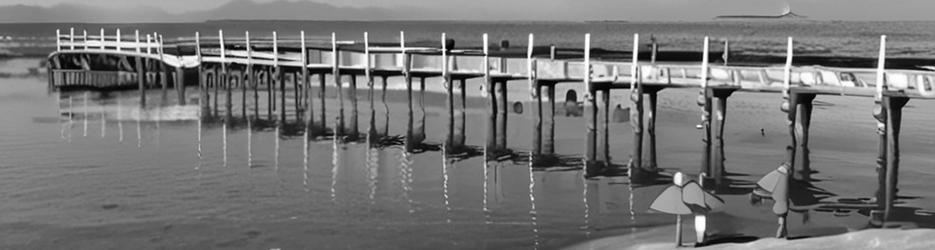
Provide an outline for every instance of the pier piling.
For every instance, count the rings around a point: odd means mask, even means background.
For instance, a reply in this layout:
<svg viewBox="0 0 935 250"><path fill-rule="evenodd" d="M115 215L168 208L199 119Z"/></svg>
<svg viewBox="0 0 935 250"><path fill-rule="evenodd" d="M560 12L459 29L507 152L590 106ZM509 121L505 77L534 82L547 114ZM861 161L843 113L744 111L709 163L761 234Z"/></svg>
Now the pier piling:
<svg viewBox="0 0 935 250"><path fill-rule="evenodd" d="M633 136L634 145L631 164L629 167L634 169L643 170L642 166L643 142L643 121L644 117L643 108L643 93L642 74L638 63L639 41L639 34L634 34L632 56L630 90L631 92L630 99L633 105L631 109L631 124L633 128L634 138Z"/></svg>
<svg viewBox="0 0 935 250"><path fill-rule="evenodd" d="M721 187L725 172L725 168L724 164L725 160L725 156L724 129L726 120L727 104L728 97L732 94L735 88L712 88L711 91L714 98L716 98L715 109L716 114L715 118L717 130L714 130L714 137L716 141L715 145L715 149L712 153L714 156L714 160L712 172L716 185Z"/></svg>
<svg viewBox="0 0 935 250"><path fill-rule="evenodd" d="M796 150L797 154L797 161L793 165L797 167L794 172L791 173L794 179L799 180L809 181L811 172L810 163L810 150L808 145L810 125L813 107L813 101L816 96L815 94L797 93L792 93L798 96L795 98L796 102L798 119L796 119L797 128L796 130L796 134L798 145Z"/></svg>
<svg viewBox="0 0 935 250"><path fill-rule="evenodd" d="M886 110L886 150L885 191L883 203L884 205L884 221L888 221L893 215L893 208L897 197L898 175L900 159L899 146L899 135L901 127L902 109L909 101L909 97L883 96L883 103Z"/></svg>

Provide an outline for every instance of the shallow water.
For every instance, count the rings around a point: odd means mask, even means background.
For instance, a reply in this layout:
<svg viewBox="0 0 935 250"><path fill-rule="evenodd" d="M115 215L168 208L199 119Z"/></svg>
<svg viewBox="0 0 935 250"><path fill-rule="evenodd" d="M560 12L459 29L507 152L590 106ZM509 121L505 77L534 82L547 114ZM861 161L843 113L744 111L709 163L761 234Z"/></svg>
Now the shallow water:
<svg viewBox="0 0 935 250"><path fill-rule="evenodd" d="M67 34L72 27L79 36L85 30L94 35L102 28L110 35L120 28L126 36L137 28L143 34L157 32L170 41L178 37L193 37L196 31L206 38L216 36L219 29L223 29L227 37L243 37L244 31L250 31L253 37L270 37L274 29L282 37L298 37L299 31L304 30L310 39L317 38L329 44L332 31L342 40L363 40L363 32L368 32L373 42L398 42L400 31L406 31L406 41L437 41L443 32L456 41L456 48L482 46L481 34L488 33L492 43L502 40L509 40L513 46L524 46L529 33L535 33L537 45L553 44L560 47L583 48L584 33L592 33L592 47L613 50L630 51L633 33L641 33L642 44L648 44L651 36L657 38L661 50L701 51L704 35L712 38L712 51L720 51L720 41L729 40L731 50L735 52L784 56L787 36L795 37L795 55L845 56L876 57L881 35L888 35L888 57L925 58L935 56L931 48L935 47L935 25L930 21L907 21L873 22L800 20L796 21L718 21L696 22L549 22L495 21L485 22L473 21L217 21L198 23L73 24L45 23L20 24L16 23L0 24L0 34L12 36L18 42L0 43L0 48L30 46L43 43L53 49L55 29ZM37 52L33 48L29 53Z"/></svg>
<svg viewBox="0 0 935 250"><path fill-rule="evenodd" d="M607 236L632 235L632 244L660 242L657 232L669 233L674 216L647 211L651 201L666 185L668 178L632 179L626 175L584 178L582 159L585 134L584 119L559 115L555 120L554 154L568 161L559 166L529 164L528 156L534 136L529 115L510 113L507 134L512 156L488 161L481 154L447 155L441 149L448 135L443 96L429 92L424 112L416 105L413 127L425 126L424 151L407 152L401 139L407 135L409 111L399 80L391 80L386 103L376 98L372 109L362 84L358 129L367 132L372 118L380 136L347 142L333 136L304 139L303 134L257 121L218 122L226 111L222 100L218 109L200 109L197 88L187 88L185 105L181 105L175 90L146 90L146 104L141 106L139 91L48 91L45 74L0 79L0 199L0 248L71 248L88 249L137 247L148 248L278 248L499 249L557 248ZM871 98L818 96L812 126L813 189L798 196L800 208L791 215L790 233L798 238L866 228L869 220L864 211L835 207L837 198L872 197L876 189L875 155L877 146ZM748 201L749 186L783 159L788 136L778 94L737 92L728 103L726 162L731 187L719 193L729 203L725 211L709 216L714 237L770 237L776 228L770 206L752 206ZM907 227L934 227L935 221L925 210L935 208L929 182L935 175L930 157L935 154L933 101L912 100L904 113L899 219ZM658 124L659 164L666 172L683 171L693 176L699 169L701 131L694 128L697 121L696 90L671 89L660 92ZM474 82L468 82L466 141L478 153L487 142L485 105ZM609 132L612 163L619 166L629 161L632 133L628 123L611 123ZM327 122L337 118L335 89L328 88ZM233 115L240 115L239 92L234 92ZM510 96L522 94L524 83L511 86ZM624 99L626 92L614 93L615 104ZM14 68L38 62L20 59ZM259 107L260 117L265 119L265 107Z"/></svg>

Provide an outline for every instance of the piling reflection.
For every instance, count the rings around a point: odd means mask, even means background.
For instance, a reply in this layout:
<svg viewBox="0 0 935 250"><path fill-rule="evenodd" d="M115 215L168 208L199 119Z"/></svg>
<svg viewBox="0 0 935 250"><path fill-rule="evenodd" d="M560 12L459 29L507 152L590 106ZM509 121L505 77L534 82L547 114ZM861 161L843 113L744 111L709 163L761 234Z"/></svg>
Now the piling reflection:
<svg viewBox="0 0 935 250"><path fill-rule="evenodd" d="M598 94L593 152L580 152L577 148L565 146L556 131L561 124L579 126L580 122L556 111L555 85L543 84L537 103L526 103L530 116L513 115L507 107L504 82L492 90L491 109L469 105L475 96L469 95L466 78L451 81L453 92L446 101L452 108L436 113L431 83L420 78L418 84L408 89L385 77L378 83L368 83L367 94L357 93L356 76L327 85L324 75L319 75L320 86L298 85L297 81L313 80L293 73L282 76L257 68L253 80L237 69L230 69L231 78L219 79L220 73L210 73L198 87L191 86L176 96L164 91L57 91L61 139L72 140L73 131L80 129L83 138L99 124L101 137L116 136L119 143L124 140L124 122L136 122L137 148L154 142L159 147L160 132L174 129L172 125L194 125L196 131L185 130L195 135L196 172L213 167L244 166L255 169L272 157L276 174L296 173L294 183L312 197L318 189L337 207L353 206L353 199L365 200L374 208L383 209L401 204L409 214L442 213L445 223L482 223L492 228L511 223L530 229L533 247L549 246L545 238L557 224L588 238L605 236L616 227L625 227L634 234L639 227L659 220L654 213L646 213L646 197L655 194L660 186L671 183L671 174L661 171L644 171L611 156L611 134L616 121L609 116L609 93ZM791 192L793 212L802 216L804 226L815 213L836 216L866 216L870 227L884 225L871 214L880 205L871 198L840 198L808 175ZM720 195L746 195L755 187L754 176L725 172L721 184L712 188ZM932 212L901 205L885 223L915 223L922 226L935 226ZM546 177L574 175L574 183L545 183ZM479 206L476 222L466 218L464 211ZM301 155L291 154L290 143L301 139ZM516 136L510 132L531 127L531 137ZM552 195L547 185L560 185L564 193ZM355 179L364 185L346 188L348 179ZM246 158L240 157L238 145L245 142ZM442 120L450 121L440 130L431 124ZM570 218L571 222L556 221L555 217ZM155 137L143 135L154 128ZM262 136L272 135L272 145ZM901 202L913 197L900 197Z"/></svg>

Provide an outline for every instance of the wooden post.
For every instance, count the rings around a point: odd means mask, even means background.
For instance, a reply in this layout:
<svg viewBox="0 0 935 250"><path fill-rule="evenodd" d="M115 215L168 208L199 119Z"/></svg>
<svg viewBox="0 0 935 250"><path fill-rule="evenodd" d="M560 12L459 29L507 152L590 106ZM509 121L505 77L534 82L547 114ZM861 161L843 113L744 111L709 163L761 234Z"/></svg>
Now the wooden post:
<svg viewBox="0 0 935 250"><path fill-rule="evenodd" d="M160 83L163 90L167 89L168 83L168 71L164 59L163 44L162 35L156 37L157 41L159 57L159 61L157 65L158 65L160 74Z"/></svg>
<svg viewBox="0 0 935 250"><path fill-rule="evenodd" d="M452 82L448 72L448 55L447 38L446 33L442 33L441 38L442 57L441 62L441 72L443 81L443 86L446 90L446 103L447 116L446 122L447 134L445 144L446 152L450 152L455 148L453 147L454 141L454 89L455 87ZM422 89L424 93L424 82L423 80ZM424 113L422 117L425 117Z"/></svg>
<svg viewBox="0 0 935 250"><path fill-rule="evenodd" d="M595 88L591 82L590 47L590 33L585 34L584 57L583 82L586 88L585 101L585 114L587 123L586 126L587 132L585 161L586 165L594 164L597 160L597 138L596 131L597 127L596 92Z"/></svg>
<svg viewBox="0 0 935 250"><path fill-rule="evenodd" d="M135 66L137 71L137 75L138 89L141 95L141 105L145 105L145 91L145 86L144 77L145 73L142 56L138 54L135 58ZM139 31L137 30L135 34L137 45L140 41ZM141 49L137 48L137 53L139 54L140 50ZM197 33L196 36L197 38ZM72 45L73 47L73 42Z"/></svg>
<svg viewBox="0 0 935 250"><path fill-rule="evenodd" d="M247 58L247 63L246 68L248 76L248 82L252 85L253 93L253 97L254 117L259 118L259 95L258 90L259 86L258 81L253 63L252 56L252 46L249 31L245 31L245 38Z"/></svg>
<svg viewBox="0 0 935 250"><path fill-rule="evenodd" d="M69 41L70 46L70 50L75 50L75 46L74 39L75 35L74 34L74 27L70 28ZM82 42L85 42L85 45L87 45L87 41L86 40Z"/></svg>
<svg viewBox="0 0 935 250"><path fill-rule="evenodd" d="M370 50L369 45L369 36L368 32L364 32L364 52L365 56L364 60L365 68L364 72L365 76L365 80L369 90L368 93L368 98L370 113L370 122L368 128L367 134L368 141L373 137L377 137L376 128L375 114L374 91L374 83L372 73L372 67ZM370 146L373 147L372 143Z"/></svg>
<svg viewBox="0 0 935 250"><path fill-rule="evenodd" d="M245 65L236 73L237 77L237 81L240 86L241 92L241 106L242 116L245 120L248 116L247 109L248 104L247 93L248 92L247 87L248 81L252 79L247 79L248 75L249 68Z"/></svg>
<svg viewBox="0 0 935 250"><path fill-rule="evenodd" d="M320 127L321 131L326 131L327 126L327 122L326 115L327 117L326 106L326 77L325 73L321 73L317 76L319 76L319 98L321 111L320 112L320 119L321 125Z"/></svg>
<svg viewBox="0 0 935 250"><path fill-rule="evenodd" d="M497 133L496 128L496 121L497 117L496 113L497 109L496 96L494 88L495 83L493 81L490 74L489 49L488 38L488 34L484 33L483 36L483 47L484 59L483 63L485 86L484 92L487 96L487 111L488 115L487 134L486 152L491 153L496 151L496 137Z"/></svg>
<svg viewBox="0 0 935 250"><path fill-rule="evenodd" d="M547 85L548 89L547 91L548 99L548 108L549 106L548 117L549 117L547 125L548 129L545 130L547 134L545 137L546 141L544 144L544 149L545 154L550 155L554 155L555 123L555 83L551 83Z"/></svg>
<svg viewBox="0 0 935 250"><path fill-rule="evenodd" d="M279 91L279 103L280 101L279 110L279 118L280 124L285 125L286 121L286 88L284 76L285 72L278 64L279 60L278 36L277 32L273 31L273 43L274 65L274 74L275 82L278 83Z"/></svg>
<svg viewBox="0 0 935 250"><path fill-rule="evenodd" d="M499 114L497 122L497 143L499 148L505 151L508 149L507 141L508 137L507 133L508 129L509 102L508 93L508 79L502 79L495 86L499 96L497 97L499 102L497 106ZM500 66L498 69L499 74L507 72L507 62L505 57L500 57ZM499 48L502 51L508 49L510 43L506 40L501 40Z"/></svg>
<svg viewBox="0 0 935 250"><path fill-rule="evenodd" d="M196 49L196 54L198 62L198 72L199 94L199 107L200 105L199 122L202 115L203 111L208 103L209 96L206 89L206 84L207 80L205 76L204 68L202 60L201 48L200 39L200 33L196 31L195 35ZM137 39L136 48L138 54L140 50L139 39L139 33L140 32L136 31L136 35Z"/></svg>
<svg viewBox="0 0 935 250"><path fill-rule="evenodd" d="M460 110L459 133L456 139L457 143L460 147L464 147L466 144L466 109L467 111L466 102L467 97L466 92L466 79L461 77L459 86L460 88Z"/></svg>
<svg viewBox="0 0 935 250"><path fill-rule="evenodd" d="M99 48L100 50L104 50L105 48L105 31L102 27L100 30L100 44Z"/></svg>
<svg viewBox="0 0 935 250"><path fill-rule="evenodd" d="M338 126L339 127L335 130L342 134L346 133L345 132L344 101L344 92L341 81L341 77L339 65L340 63L340 57L337 45L336 34L332 33L331 39L332 41L332 72L334 80L337 90L339 102Z"/></svg>
<svg viewBox="0 0 935 250"><path fill-rule="evenodd" d="M351 108L350 132L349 136L352 141L358 140L359 136L359 128L358 121L359 123L358 110L358 106L357 83L357 76L353 74L348 78L350 78L349 87L349 93Z"/></svg>
<svg viewBox="0 0 935 250"><path fill-rule="evenodd" d="M300 91L301 86L299 76L300 78L300 72L294 70L291 75L293 76L291 78L293 83L294 111L294 116L297 122L303 121L302 116L303 112L301 102L302 91Z"/></svg>
<svg viewBox="0 0 935 250"><path fill-rule="evenodd" d="M56 29L56 51L61 51L61 31L60 29Z"/></svg>
<svg viewBox="0 0 935 250"><path fill-rule="evenodd" d="M698 99L698 104L701 108L702 113L701 118L701 127L703 131L703 136L702 138L703 146L701 166L701 172L706 174L706 176L713 176L711 169L711 108L711 96L709 88L708 90L709 58L709 37L704 37L704 43L701 68L701 88Z"/></svg>
<svg viewBox="0 0 935 250"><path fill-rule="evenodd" d="M265 82L267 89L267 117L269 121L274 121L275 96L273 88L274 85L273 80L273 72L271 66L264 66L265 74Z"/></svg>
<svg viewBox="0 0 935 250"><path fill-rule="evenodd" d="M888 135L890 133L887 124L889 120L887 111L889 111L887 101L883 94L885 87L885 41L886 36L881 36L881 43L879 51L876 75L876 89L874 115L877 121L877 133L879 137L878 156L876 161L877 165L878 181L877 199L880 211L876 211L878 215L882 211L881 219L885 222L889 217L891 210L891 202L889 190L889 173L890 169L888 166L889 142ZM872 215L870 219L876 219Z"/></svg>
<svg viewBox="0 0 935 250"><path fill-rule="evenodd" d="M533 110L529 111L525 111L531 116L534 122L533 146L533 150L530 161L534 162L536 157L541 154L542 120L542 108L541 87L535 79L535 61L533 60L534 42L534 36L531 32L528 36L526 59L526 64L528 88L532 104Z"/></svg>
<svg viewBox="0 0 935 250"><path fill-rule="evenodd" d="M715 130L716 148L714 155L714 160L713 177L717 186L721 185L723 180L725 169L724 165L725 159L724 152L724 128L726 119L726 110L728 97L730 96L734 89L712 89L713 95L717 100L716 105L716 119L717 129Z"/></svg>
<svg viewBox="0 0 935 250"><path fill-rule="evenodd" d="M411 71L412 61L412 56L406 52L404 36L404 33L400 32L400 44L402 53L403 67L402 69L406 84L407 102L407 111L408 109L407 124L406 147L407 152L411 152L414 148L414 114L412 86L413 82Z"/></svg>
<svg viewBox="0 0 935 250"><path fill-rule="evenodd" d="M227 66L225 46L223 30L219 30L218 33L219 38L220 54L221 64L220 62L221 71L219 74L220 81L218 82L225 90L225 107L226 113L224 113L228 123L232 117L233 110L232 103L232 92L230 84L230 75L227 70Z"/></svg>
<svg viewBox="0 0 935 250"><path fill-rule="evenodd" d="M658 166L657 159L656 134L656 117L657 97L658 89L653 89L647 92L647 105L648 103L647 111L646 130L648 137L648 162L644 169L651 171L656 171Z"/></svg>
<svg viewBox="0 0 935 250"><path fill-rule="evenodd" d="M116 44L115 48L117 51L121 51L122 50L121 39L121 31L118 27L118 29L116 29L116 34L115 38Z"/></svg>
<svg viewBox="0 0 935 250"><path fill-rule="evenodd" d="M893 215L893 209L897 196L898 179L900 158L899 147L899 136L901 125L902 109L910 99L906 97L884 96L884 104L887 111L887 126L886 132L887 144L886 167L885 196L884 203L885 207L884 214L884 221L888 221Z"/></svg>
<svg viewBox="0 0 935 250"><path fill-rule="evenodd" d="M796 139L795 127L797 115L797 107L799 95L791 90L791 67L793 52L793 42L792 37L789 37L787 43L787 51L786 62L784 70L784 91L783 96L785 100L780 109L787 113L787 124L789 129L790 139L790 143L787 147L787 163L789 167L788 171L791 173L795 172L794 164L796 151ZM781 192L785 197L774 197L776 202L785 204L786 208L780 208L781 211L776 211L776 207L781 205L774 205L774 213L777 213L778 221L777 238L786 238L788 233L787 225L786 221L788 212L788 192ZM787 176L786 181L790 181Z"/></svg>
<svg viewBox="0 0 935 250"><path fill-rule="evenodd" d="M542 118L543 113L542 110L542 100L541 91L542 87L537 84L539 83L534 83L532 93L535 111L531 112L534 119L533 150L531 154L532 160L534 162L543 154L542 149L542 139L543 135L542 126L543 123Z"/></svg>
<svg viewBox="0 0 935 250"><path fill-rule="evenodd" d="M633 126L634 136L634 149L632 163L632 168L642 170L642 166L643 122L643 88L641 78L642 78L641 71L638 64L639 38L639 34L634 34L632 55L631 72L631 94L630 98L633 103L633 107L631 109L632 115L631 122Z"/></svg>
<svg viewBox="0 0 935 250"><path fill-rule="evenodd" d="M597 159L604 163L605 165L609 165L611 161L609 129L610 113L610 100L611 90L610 88L599 91L599 105L597 109L599 113L598 115L599 119L598 119L600 126L599 135L599 155Z"/></svg>
<svg viewBox="0 0 935 250"><path fill-rule="evenodd" d="M791 173L794 179L799 180L810 181L810 150L808 144L810 123L813 106L813 101L817 94L807 94L797 93L797 98L796 98L798 109L797 128L797 138L798 146L797 150L798 161L793 165L798 166L795 171Z"/></svg>
<svg viewBox="0 0 935 250"><path fill-rule="evenodd" d="M175 66L175 86L177 89L178 94L179 104L184 106L186 103L185 88L184 81L185 83L184 77L185 73L183 68L181 66L177 66L176 68Z"/></svg>
<svg viewBox="0 0 935 250"><path fill-rule="evenodd" d="M389 115L389 109L388 104L386 100L386 96L388 81L388 76L384 75L380 78L382 78L382 83L381 102L383 103L384 107L384 114L386 118L384 130L384 135L389 135L389 124L390 120Z"/></svg>
<svg viewBox="0 0 935 250"><path fill-rule="evenodd" d="M508 121L509 107L507 85L507 80L502 80L496 85L496 89L498 93L498 99L499 103L497 106L499 114L497 122L497 143L499 148L503 150L508 149L507 141L508 137L507 133L508 129Z"/></svg>
<svg viewBox="0 0 935 250"><path fill-rule="evenodd" d="M304 112L305 133L308 134L312 132L312 124L314 112L313 113L312 105L310 99L310 76L308 68L309 61L308 58L308 49L306 45L306 39L304 29L300 34L302 54L302 79L304 88L304 92L303 99L305 101Z"/></svg>

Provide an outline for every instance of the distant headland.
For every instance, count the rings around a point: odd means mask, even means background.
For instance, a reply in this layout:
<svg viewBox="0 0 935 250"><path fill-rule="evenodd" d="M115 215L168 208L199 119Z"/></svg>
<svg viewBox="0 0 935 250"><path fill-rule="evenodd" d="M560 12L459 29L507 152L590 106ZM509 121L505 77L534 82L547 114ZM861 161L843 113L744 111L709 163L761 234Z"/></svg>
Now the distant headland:
<svg viewBox="0 0 935 250"><path fill-rule="evenodd" d="M723 15L715 17L715 19L720 20L731 20L752 19L804 19L808 17L800 15L793 12L789 6L786 6L782 14L778 15Z"/></svg>

